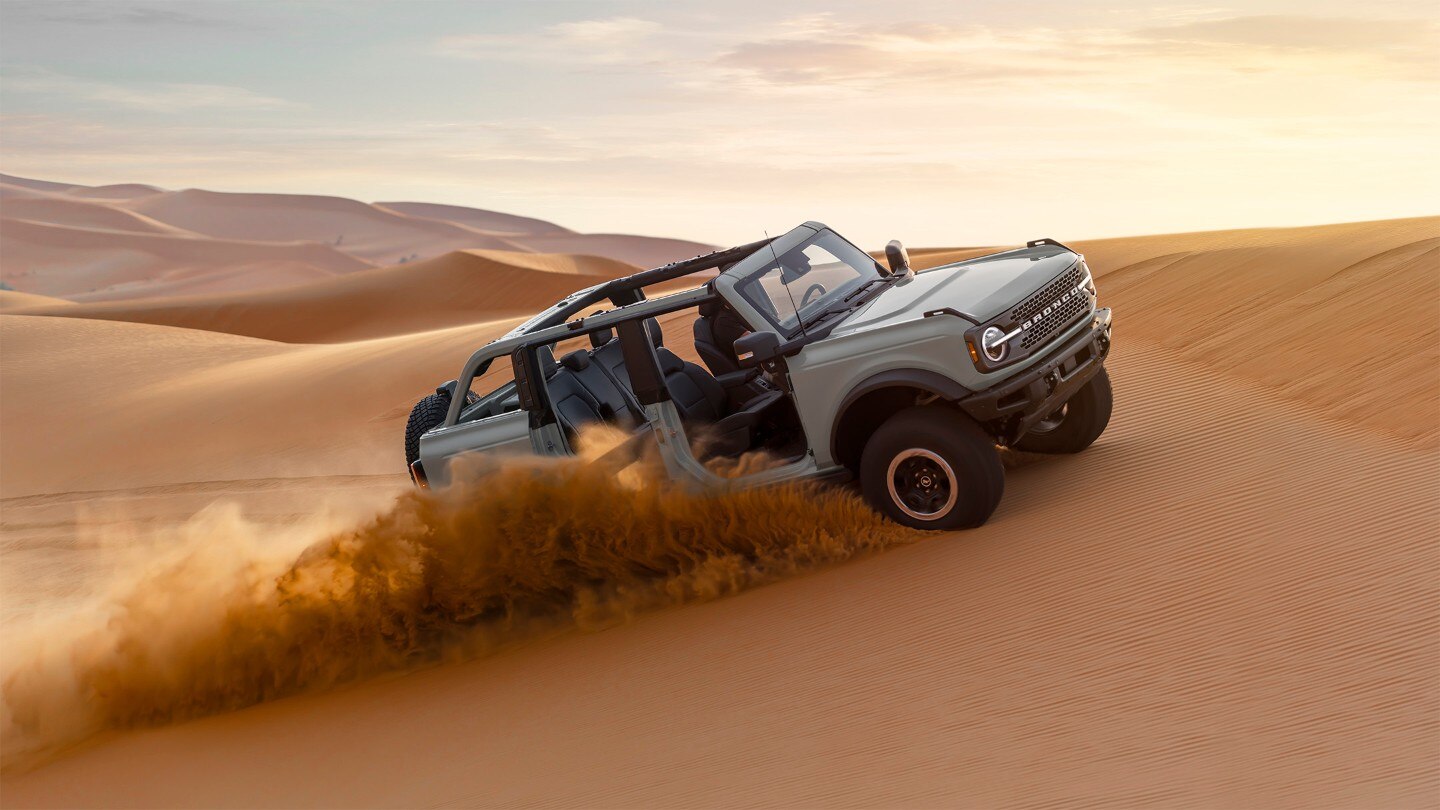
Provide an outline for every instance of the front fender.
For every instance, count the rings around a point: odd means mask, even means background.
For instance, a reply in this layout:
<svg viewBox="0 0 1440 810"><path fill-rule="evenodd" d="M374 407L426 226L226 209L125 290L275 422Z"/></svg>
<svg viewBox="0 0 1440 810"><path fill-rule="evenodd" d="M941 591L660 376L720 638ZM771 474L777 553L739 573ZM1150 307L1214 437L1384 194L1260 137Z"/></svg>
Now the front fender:
<svg viewBox="0 0 1440 810"><path fill-rule="evenodd" d="M953 379L932 370L911 368L901 368L883 371L866 378L852 388L845 396L836 412L830 439L830 454L832 459L840 459L841 428L851 407L868 395L886 389L906 389L923 391L945 400L953 402L969 397L973 392Z"/></svg>

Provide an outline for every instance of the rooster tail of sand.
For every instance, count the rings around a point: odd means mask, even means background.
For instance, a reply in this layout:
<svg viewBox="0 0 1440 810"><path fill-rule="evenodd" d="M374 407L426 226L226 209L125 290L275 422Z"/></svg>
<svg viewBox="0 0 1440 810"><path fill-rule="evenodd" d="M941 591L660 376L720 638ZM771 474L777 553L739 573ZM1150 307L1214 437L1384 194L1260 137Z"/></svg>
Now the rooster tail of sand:
<svg viewBox="0 0 1440 810"><path fill-rule="evenodd" d="M617 438L601 431L587 436L585 457L556 461L510 459L472 471L465 484L434 493L408 492L364 525L309 530L279 543L232 508L206 508L174 535L166 553L118 581L88 608L7 644L3 689L6 765L19 768L45 751L105 729L159 724L219 712L450 658L469 658L564 628L603 629L646 610L716 598L903 542L915 534L884 521L851 492L807 484L705 493L672 484L652 458L621 472L590 462Z"/></svg>

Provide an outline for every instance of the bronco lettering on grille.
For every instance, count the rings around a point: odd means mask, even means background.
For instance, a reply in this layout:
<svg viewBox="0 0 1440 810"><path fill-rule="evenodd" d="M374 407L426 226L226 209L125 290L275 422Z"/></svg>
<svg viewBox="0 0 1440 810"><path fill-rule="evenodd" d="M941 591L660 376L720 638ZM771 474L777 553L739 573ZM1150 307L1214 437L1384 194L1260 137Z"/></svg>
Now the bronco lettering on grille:
<svg viewBox="0 0 1440 810"><path fill-rule="evenodd" d="M1085 287L1088 279L1066 292L1037 314L1022 323L1021 329L1026 332L1046 318L1059 311L1077 295L1082 295L1086 292Z"/></svg>

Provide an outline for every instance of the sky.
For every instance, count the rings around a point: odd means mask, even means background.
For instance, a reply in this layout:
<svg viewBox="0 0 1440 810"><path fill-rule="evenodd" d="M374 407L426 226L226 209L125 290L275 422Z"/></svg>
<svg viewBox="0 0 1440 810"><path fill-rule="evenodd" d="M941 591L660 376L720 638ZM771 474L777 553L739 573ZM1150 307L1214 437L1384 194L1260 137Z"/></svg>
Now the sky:
<svg viewBox="0 0 1440 810"><path fill-rule="evenodd" d="M138 181L169 188L328 194L373 201L413 200L467 205L545 218L578 230L665 235L733 245L810 220L824 221L870 250L895 237L913 246L1008 244L1041 236L1068 239L1241 227L1293 225L1440 214L1440 6L1433 2L1258 1L1240 4L1026 1L629 2L613 0L500 2L117 2L0 1L0 172L86 185Z"/></svg>

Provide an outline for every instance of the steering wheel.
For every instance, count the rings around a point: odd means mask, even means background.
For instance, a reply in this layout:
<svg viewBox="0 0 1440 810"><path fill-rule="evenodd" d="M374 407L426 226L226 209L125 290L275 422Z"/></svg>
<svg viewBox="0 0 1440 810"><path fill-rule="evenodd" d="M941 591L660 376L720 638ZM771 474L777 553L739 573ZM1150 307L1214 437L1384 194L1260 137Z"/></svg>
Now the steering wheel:
<svg viewBox="0 0 1440 810"><path fill-rule="evenodd" d="M815 283L806 290L801 299L800 307L803 308L809 305L812 300L812 296L816 297L824 295L827 291L823 284Z"/></svg>

